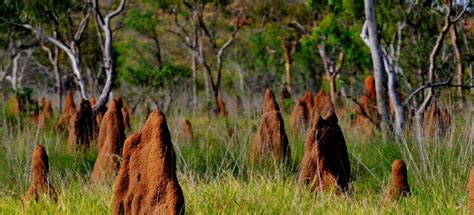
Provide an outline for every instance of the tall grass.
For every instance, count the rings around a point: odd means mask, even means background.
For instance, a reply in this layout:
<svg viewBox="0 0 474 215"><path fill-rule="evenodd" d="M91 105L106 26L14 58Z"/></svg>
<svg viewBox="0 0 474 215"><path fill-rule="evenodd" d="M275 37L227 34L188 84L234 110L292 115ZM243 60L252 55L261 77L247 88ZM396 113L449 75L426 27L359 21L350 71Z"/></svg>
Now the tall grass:
<svg viewBox="0 0 474 215"><path fill-rule="evenodd" d="M365 136L349 123L348 117L342 116L340 120L348 148L353 178L353 196L348 196L329 193L311 193L298 185L298 167L304 152L306 131L294 131L288 128L288 114L284 114L292 155L292 161L288 166L280 168L264 168L250 165L250 147L256 132L259 120L258 114L249 114L245 117L233 116L217 119L199 115L194 115L181 111L168 113L168 121L177 157L178 179L184 191L187 212L200 214L217 213L231 214L254 213L262 214L287 213L324 214L328 213L359 214L429 214L467 214L466 198L466 187L470 167L474 165L474 146L471 134L473 117L470 113L455 118L451 128L431 137L423 137L422 130L411 125L407 130L406 139L395 141L385 144L377 132L373 138ZM85 153L66 153L66 133L52 129L54 120L44 129L39 128L26 116L12 117L4 109L0 116L0 133L1 137L0 160L0 214L110 214L113 191L113 181L100 185L90 185L89 178L98 151L93 149ZM36 143L44 145L50 158L50 179L58 194L58 202L46 201L23 203L20 198L27 190L31 176L31 154ZM390 182L391 161L399 158L404 159L408 166L409 181L413 194L406 198L391 202L382 202L383 192ZM188 118L193 125L194 135L194 143L186 143L180 135L183 118ZM138 131L147 117L142 114L135 116L131 133Z"/></svg>

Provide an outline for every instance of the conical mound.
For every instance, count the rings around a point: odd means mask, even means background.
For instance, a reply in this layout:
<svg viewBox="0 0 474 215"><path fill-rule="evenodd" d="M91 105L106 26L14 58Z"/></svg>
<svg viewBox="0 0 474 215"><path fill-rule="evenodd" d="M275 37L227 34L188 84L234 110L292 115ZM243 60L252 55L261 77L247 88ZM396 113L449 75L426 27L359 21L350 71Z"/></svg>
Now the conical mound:
<svg viewBox="0 0 474 215"><path fill-rule="evenodd" d="M48 178L49 167L48 158L46 151L43 146L37 144L33 153L32 158L32 181L30 186L24 198L27 201L34 199L37 201L43 194L54 199L56 199L56 193L54 189L51 185Z"/></svg>
<svg viewBox="0 0 474 215"><path fill-rule="evenodd" d="M191 122L187 119L185 119L183 123L182 131L184 140L188 142L188 143L192 143L193 141L193 132Z"/></svg>
<svg viewBox="0 0 474 215"><path fill-rule="evenodd" d="M93 117L91 106L89 101L85 100L82 100L80 106L79 110L71 117L69 125L68 144L68 150L73 151L79 149L85 149L89 148L91 142L94 138L94 128L97 128L97 125Z"/></svg>
<svg viewBox="0 0 474 215"><path fill-rule="evenodd" d="M258 132L255 138L254 142L252 146L252 163L269 159L271 161L288 161L290 158L290 148L284 126L284 122L280 112L274 96L271 90L267 89L264 96L263 113L262 118L259 125Z"/></svg>
<svg viewBox="0 0 474 215"><path fill-rule="evenodd" d="M295 130L307 128L306 127L308 124L310 118L307 107L304 101L300 100L293 106L292 114L291 112L290 119L290 127Z"/></svg>
<svg viewBox="0 0 474 215"><path fill-rule="evenodd" d="M118 175L115 180L113 204L112 209L112 214L184 214L185 206L184 197L176 176L176 159L169 131L164 114L160 110L156 110L151 113L144 126L140 132L131 136L125 141L123 151L123 160Z"/></svg>
<svg viewBox="0 0 474 215"><path fill-rule="evenodd" d="M300 180L299 178L300 184L304 186L309 185L311 190L312 191L319 190L323 191L334 190L338 193L351 191L349 189L349 184L351 181L351 175L349 159L346 145L342 131L338 124L338 120L334 112L330 111L325 119L320 116L315 117L313 121L312 127L309 133L306 141L305 150L301 165Z"/></svg>
<svg viewBox="0 0 474 215"><path fill-rule="evenodd" d="M391 184L386 193L387 197L392 198L392 199L397 198L401 196L405 196L409 194L410 190L408 182L407 169L406 165L404 161L399 159L400 160L395 160L392 164L392 180Z"/></svg>
<svg viewBox="0 0 474 215"><path fill-rule="evenodd" d="M66 127L69 122L71 117L73 116L76 111L76 109L73 97L73 93L72 91L68 91L67 94L65 101L64 101L62 114L56 127L61 129L65 127Z"/></svg>
<svg viewBox="0 0 474 215"><path fill-rule="evenodd" d="M275 98L273 91L271 89L267 88L265 91L264 95L263 106L263 113L266 113L272 111L278 111L279 113L280 109L279 106L276 101Z"/></svg>
<svg viewBox="0 0 474 215"><path fill-rule="evenodd" d="M108 108L101 123L98 137L99 153L95 163L93 171L91 177L91 181L94 183L102 182L113 177L119 166L119 159L121 155L122 146L125 140L124 127L122 113L121 109L122 109L121 102L114 99L115 100L110 101Z"/></svg>
<svg viewBox="0 0 474 215"><path fill-rule="evenodd" d="M223 96L218 96L218 102L217 100L218 105L217 108L217 112L220 117L226 117L228 114L225 102L223 98L221 97Z"/></svg>
<svg viewBox="0 0 474 215"><path fill-rule="evenodd" d="M333 107L329 95L321 90L314 96L313 109L313 115L317 115L318 112L321 115L326 115L329 111L333 110Z"/></svg>
<svg viewBox="0 0 474 215"><path fill-rule="evenodd" d="M52 107L51 100L44 98L41 101L41 111L38 115L36 119L37 122L39 127L43 127L46 121L48 121L53 115L53 111Z"/></svg>

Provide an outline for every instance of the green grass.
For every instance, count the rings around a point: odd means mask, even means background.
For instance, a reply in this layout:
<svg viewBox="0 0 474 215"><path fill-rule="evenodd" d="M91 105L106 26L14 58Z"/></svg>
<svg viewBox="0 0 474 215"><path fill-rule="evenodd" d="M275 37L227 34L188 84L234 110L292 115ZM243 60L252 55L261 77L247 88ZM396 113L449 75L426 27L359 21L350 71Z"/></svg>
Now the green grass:
<svg viewBox="0 0 474 215"><path fill-rule="evenodd" d="M470 168L474 165L474 145L469 136L471 131L473 118L468 112L465 117L457 117L453 128L441 135L417 142L417 128L410 127L406 140L384 144L378 133L372 138L364 137L342 117L341 122L349 152L353 177L353 196L337 195L330 193L310 193L298 185L298 167L303 153L306 136L305 131L291 131L288 127L288 114L284 116L292 153L292 161L288 166L279 168L264 168L251 166L249 161L250 149L258 124L259 116L245 117L230 117L223 119L210 118L203 116L194 116L178 112L168 114L168 122L177 154L178 179L183 189L186 202L186 211L191 214L241 214L245 213L260 214L294 213L317 214L468 214L466 188ZM0 214L110 214L113 191L113 181L100 185L90 185L89 178L97 152L93 149L85 153L70 154L66 150L67 135L54 129L39 129L25 116L13 118L4 112L0 118ZM50 158L50 179L58 194L58 202L43 200L39 202L22 203L21 197L27 190L30 178L31 153L36 143L45 145ZM406 198L391 202L382 202L383 191L390 182L391 161L399 158L404 159L408 166L409 181L413 194ZM180 126L184 118L188 116L193 126L195 139L192 144L183 142L180 136ZM132 133L138 131L146 117L136 116Z"/></svg>

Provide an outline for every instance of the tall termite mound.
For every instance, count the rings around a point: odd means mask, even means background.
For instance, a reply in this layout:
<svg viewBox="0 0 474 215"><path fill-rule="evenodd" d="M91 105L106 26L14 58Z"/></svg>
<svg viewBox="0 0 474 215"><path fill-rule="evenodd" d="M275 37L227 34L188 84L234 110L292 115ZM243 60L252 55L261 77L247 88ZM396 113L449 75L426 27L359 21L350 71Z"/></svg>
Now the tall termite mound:
<svg viewBox="0 0 474 215"><path fill-rule="evenodd" d="M119 166L119 160L121 153L124 140L125 142L124 126L121 108L122 108L122 103L115 99L109 102L107 111L104 116L99 130L98 139L99 153L97 157L91 177L91 181L94 183L105 181L113 177Z"/></svg>
<svg viewBox="0 0 474 215"><path fill-rule="evenodd" d="M424 115L425 131L425 135L429 137L435 134L439 134L447 131L449 128L451 124L451 117L447 109L446 108L443 110L439 107L437 102L436 101L431 104L431 109L427 111L426 110Z"/></svg>
<svg viewBox="0 0 474 215"><path fill-rule="evenodd" d="M293 107L292 114L291 112L290 119L290 127L295 130L298 129L304 129L308 127L311 121L313 113L313 102L314 104L312 92L306 91L304 95L299 99Z"/></svg>
<svg viewBox="0 0 474 215"><path fill-rule="evenodd" d="M130 117L130 113L127 107L125 106L127 105L123 105L122 109L121 107L121 112L122 112L124 128L127 130L131 129Z"/></svg>
<svg viewBox="0 0 474 215"><path fill-rule="evenodd" d="M51 100L47 99L48 98L43 98L41 101L41 112L35 118L35 119L40 127L44 126L45 122L51 118L53 114L53 108L52 110Z"/></svg>
<svg viewBox="0 0 474 215"><path fill-rule="evenodd" d="M85 149L89 148L91 142L94 138L94 129L98 127L95 120L93 117L92 109L89 100L82 100L80 104L79 110L73 114L71 118L69 123L68 146L68 151L73 151L77 149Z"/></svg>
<svg viewBox="0 0 474 215"><path fill-rule="evenodd" d="M131 136L125 141L123 151L123 160L118 175L115 180L112 210L112 214L184 214L185 206L184 196L176 176L176 158L166 120L164 115L160 110L156 110L151 113L144 126L140 132Z"/></svg>
<svg viewBox="0 0 474 215"><path fill-rule="evenodd" d="M474 167L472 167L470 177L468 184L468 189L470 213L473 214L474 214Z"/></svg>
<svg viewBox="0 0 474 215"><path fill-rule="evenodd" d="M265 159L272 158L271 161L277 161L284 160L286 161L290 159L290 148L284 126L284 122L281 114L280 109L276 101L273 93L271 89L266 89L264 96L263 107L263 114L258 128L258 132L255 138L254 142L252 146L252 159L253 163Z"/></svg>
<svg viewBox="0 0 474 215"><path fill-rule="evenodd" d="M319 113L321 115L326 115L329 111L333 110L333 106L331 102L330 95L321 90L314 96L313 109L313 114L316 118L317 113Z"/></svg>
<svg viewBox="0 0 474 215"><path fill-rule="evenodd" d="M338 193L349 191L349 184L351 181L351 172L347 149L343 133L338 124L338 120L334 111L329 111L325 119L316 113L310 132L307 137L305 148L305 152L302 160L300 176L299 180L301 185L305 186L309 185L312 192L313 191L319 190L323 191L334 190Z"/></svg>
<svg viewBox="0 0 474 215"><path fill-rule="evenodd" d="M308 110L304 101L300 100L298 100L296 104L293 107L292 114L291 112L290 119L290 126L293 130L304 129L307 125L310 118L308 112Z"/></svg>
<svg viewBox="0 0 474 215"><path fill-rule="evenodd" d="M185 119L183 123L182 130L184 140L188 142L188 143L192 143L193 141L193 132L191 122L187 119Z"/></svg>
<svg viewBox="0 0 474 215"><path fill-rule="evenodd" d="M96 104L96 98L94 96L90 96L89 100L92 107L94 107Z"/></svg>
<svg viewBox="0 0 474 215"><path fill-rule="evenodd" d="M218 96L217 101L217 112L218 116L222 117L226 117L228 114L225 102L223 98L221 97L223 96Z"/></svg>
<svg viewBox="0 0 474 215"><path fill-rule="evenodd" d="M392 179L390 187L386 190L386 197L393 199L404 196L407 196L410 192L409 184L408 183L407 168L405 163L403 160L397 159L399 160L395 160L392 164Z"/></svg>
<svg viewBox="0 0 474 215"><path fill-rule="evenodd" d="M377 118L377 113L378 115L376 104L376 97L375 82L374 78L370 75L368 76L367 76L364 83L365 83L364 88L362 94L362 106L363 110L368 116L373 118L373 119ZM363 115L359 112L359 114L357 120L357 124L360 125L366 124L367 118L366 120L367 117Z"/></svg>
<svg viewBox="0 0 474 215"><path fill-rule="evenodd" d="M63 106L62 116L60 118L56 127L62 129L66 127L69 122L71 117L73 116L76 111L75 103L74 102L73 93L72 91L68 91Z"/></svg>
<svg viewBox="0 0 474 215"><path fill-rule="evenodd" d="M32 181L30 186L24 198L27 202L28 201L33 199L37 201L42 195L47 196L51 198L56 199L56 193L50 182L48 178L49 167L48 158L46 151L42 145L36 144L32 157Z"/></svg>

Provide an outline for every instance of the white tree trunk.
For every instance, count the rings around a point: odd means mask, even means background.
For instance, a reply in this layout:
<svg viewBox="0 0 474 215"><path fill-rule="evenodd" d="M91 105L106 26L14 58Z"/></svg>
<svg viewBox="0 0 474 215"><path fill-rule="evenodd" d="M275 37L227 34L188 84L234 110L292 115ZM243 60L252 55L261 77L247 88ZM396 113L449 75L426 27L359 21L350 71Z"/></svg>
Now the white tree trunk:
<svg viewBox="0 0 474 215"><path fill-rule="evenodd" d="M365 10L366 22L364 25L368 31L368 37L365 43L369 46L372 58L374 74L376 93L377 107L378 111L381 116L381 126L383 134L387 136L390 130L391 123L388 106L387 85L387 77L384 70L384 65L383 61L382 52L378 38L377 31L377 24L375 14L374 0L365 0Z"/></svg>

